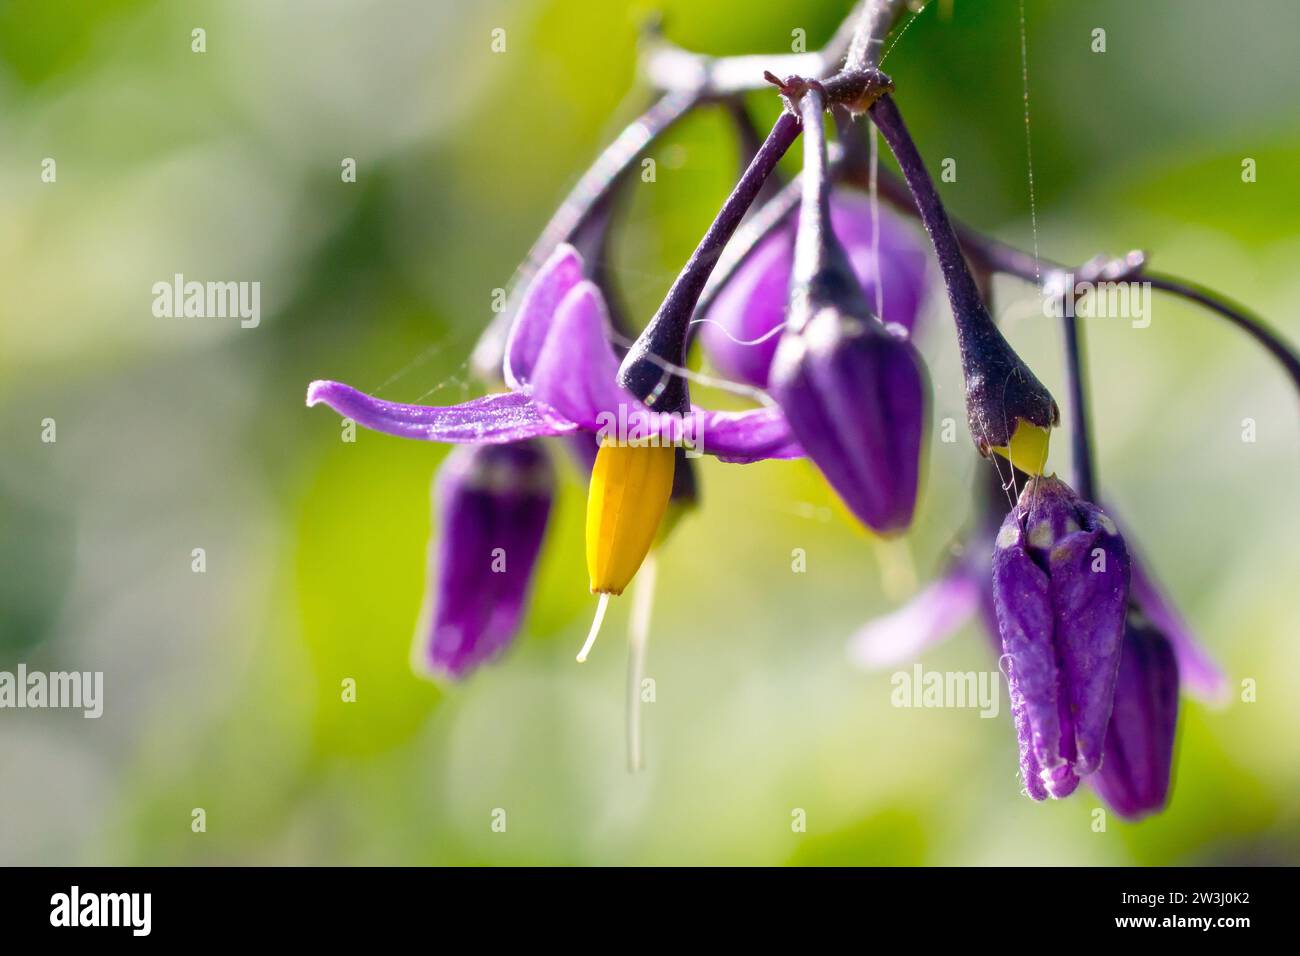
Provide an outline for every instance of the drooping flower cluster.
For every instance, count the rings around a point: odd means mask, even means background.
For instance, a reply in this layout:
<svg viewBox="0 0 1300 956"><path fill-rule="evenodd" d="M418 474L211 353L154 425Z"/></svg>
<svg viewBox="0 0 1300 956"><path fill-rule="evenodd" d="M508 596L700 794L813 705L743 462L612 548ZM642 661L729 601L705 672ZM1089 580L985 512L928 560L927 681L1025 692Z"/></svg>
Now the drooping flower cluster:
<svg viewBox="0 0 1300 956"><path fill-rule="evenodd" d="M1036 800L1066 797L1085 780L1120 814L1132 819L1160 809L1168 798L1180 683L1201 694L1221 690L1221 679L1127 546L1112 518L1047 471L1050 432L1061 420L1056 402L993 321L941 202L892 98L889 78L853 56L842 72L825 81L768 76L782 91L784 111L646 328L622 355L601 289L572 244L559 240L528 283L501 343L501 378L507 389L448 408L386 402L331 380L311 383L307 398L375 430L396 436L464 445L445 460L436 486L437 540L430 550L430 581L415 651L419 665L444 678L461 678L508 647L523 621L529 583L548 520L554 477L542 437L566 439L590 473L586 521L588 588L601 599L580 662L591 648L610 596L622 594L671 523L672 502L695 500L688 451L735 463L808 457L861 523L881 534L899 534L912 524L924 466L931 385L911 335L925 294L927 259L914 234L863 197L835 188L822 116L828 107L871 115L899 163L943 277L960 347L968 423L976 450L999 469L972 536L944 574L903 610L866 626L851 648L857 661L872 667L914 655L980 610L1007 674L1025 791ZM805 146L798 220L758 241L700 319L694 314L715 262L787 147L802 134ZM695 323L715 367L725 376L762 392L763 405L743 412L713 412L691 405L686 362ZM999 498L1010 488L1022 488L1008 511Z"/></svg>

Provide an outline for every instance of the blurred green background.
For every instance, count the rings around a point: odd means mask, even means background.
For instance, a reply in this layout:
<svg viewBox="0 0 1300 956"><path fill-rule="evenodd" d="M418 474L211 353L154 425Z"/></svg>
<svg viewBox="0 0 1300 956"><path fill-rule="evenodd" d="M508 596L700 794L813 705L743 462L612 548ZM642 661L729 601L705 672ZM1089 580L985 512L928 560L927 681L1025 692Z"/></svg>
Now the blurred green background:
<svg viewBox="0 0 1300 956"><path fill-rule="evenodd" d="M848 2L546 2L35 0L0 4L0 668L104 670L106 713L0 711L0 863L1118 864L1300 862L1300 715L1296 397L1261 349L1189 305L1158 297L1150 329L1111 319L1087 323L1104 494L1233 681L1257 680L1258 702L1183 706L1173 805L1152 821L1091 831L1092 793L1041 806L1020 795L1009 713L891 708L889 675L851 669L844 641L864 621L895 606L930 575L966 516L977 461L961 424L955 445L933 441L918 524L904 542L884 551L851 525L806 463L702 464L703 506L663 550L649 662L658 700L644 708L649 770L629 776L622 747L626 605L616 605L589 664L572 662L592 613L581 548L584 489L568 461L525 631L511 653L461 686L440 690L409 671L409 646L423 587L430 477L447 449L364 432L344 444L335 414L302 406L308 380L334 377L395 400L453 403L475 393L465 362L492 302L569 184L647 99L635 73L636 25L658 8L674 41L715 54L788 50L796 27L815 45L832 33ZM1027 9L1038 241L1044 255L1068 262L1142 246L1165 268L1239 297L1300 342L1300 128L1299 7L1289 0L1029 3ZM1015 0L934 0L888 55L898 100L931 167L955 157L959 178L941 189L953 212L1004 238L1032 245ZM704 110L655 147L657 182L636 184L619 220L618 277L636 316L649 316L736 176L735 140L720 110ZM180 271L189 278L261 281L262 323L153 317L151 285ZM998 284L997 308L1012 340L1058 396L1065 395L1057 331L1024 285ZM935 384L934 417L964 420L950 320L936 298L919 339ZM984 636L972 628L924 657L926 669L993 670ZM807 550L808 573L791 574L791 549ZM340 182L343 157L357 160L357 183ZM1068 468L1068 440L1058 436L1053 466ZM207 53L191 53L192 28L206 29ZM57 420L57 443L40 441L42 419ZM1242 183L1242 158L1256 159L1258 182ZM807 811L807 833L791 832L792 809ZM753 109L770 118L776 97L760 93ZM508 831L492 832L493 808L507 809ZM1107 30L1106 53L1091 52L1093 28ZM206 809L207 832L190 831L194 807ZM40 180L45 157L57 160L57 183ZM506 29L506 53L490 52L495 27ZM343 679L357 681L357 702L341 702ZM190 571L196 547L206 549L207 573ZM1257 442L1242 442L1244 418L1257 422Z"/></svg>

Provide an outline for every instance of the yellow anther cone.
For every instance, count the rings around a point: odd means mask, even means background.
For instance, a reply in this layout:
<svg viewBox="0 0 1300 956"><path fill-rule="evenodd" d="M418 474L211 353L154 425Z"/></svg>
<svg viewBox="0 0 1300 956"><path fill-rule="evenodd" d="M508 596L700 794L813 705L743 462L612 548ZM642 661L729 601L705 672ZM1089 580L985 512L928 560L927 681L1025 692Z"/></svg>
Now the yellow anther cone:
<svg viewBox="0 0 1300 956"><path fill-rule="evenodd" d="M586 515L586 550L591 592L620 595L631 581L654 543L668 504L673 482L675 451L674 447L606 443L601 445L592 471Z"/></svg>
<svg viewBox="0 0 1300 956"><path fill-rule="evenodd" d="M1051 431L1019 418L1007 446L993 446L991 450L1008 460L1016 467L1027 474L1035 476L1043 474L1048 455Z"/></svg>

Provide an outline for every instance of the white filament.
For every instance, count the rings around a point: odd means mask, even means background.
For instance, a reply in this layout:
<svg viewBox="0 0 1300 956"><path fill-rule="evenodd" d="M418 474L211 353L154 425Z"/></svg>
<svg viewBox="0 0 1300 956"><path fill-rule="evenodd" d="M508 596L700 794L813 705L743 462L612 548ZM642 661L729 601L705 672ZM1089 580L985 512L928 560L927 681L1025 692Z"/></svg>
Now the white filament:
<svg viewBox="0 0 1300 956"><path fill-rule="evenodd" d="M628 633L629 650L627 676L627 741L629 770L635 772L644 768L640 700L640 688L644 673L646 652L651 620L656 578L656 564L653 554L645 562L634 585L633 602Z"/></svg>
<svg viewBox="0 0 1300 956"><path fill-rule="evenodd" d="M718 328L732 343L742 346L756 346L782 333L788 323L784 322L780 323L756 338L745 340L735 337L724 324L712 319L703 318L691 320L690 325L709 324Z"/></svg>
<svg viewBox="0 0 1300 956"><path fill-rule="evenodd" d="M585 662L600 630L608 605L610 597L610 593L601 593L594 619L585 642L576 658L578 663Z"/></svg>

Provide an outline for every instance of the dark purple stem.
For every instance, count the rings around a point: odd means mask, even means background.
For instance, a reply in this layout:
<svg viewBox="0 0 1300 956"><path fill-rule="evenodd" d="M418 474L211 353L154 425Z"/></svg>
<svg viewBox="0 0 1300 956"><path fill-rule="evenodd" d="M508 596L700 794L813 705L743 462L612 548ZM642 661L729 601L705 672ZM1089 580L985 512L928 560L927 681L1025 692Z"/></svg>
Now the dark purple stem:
<svg viewBox="0 0 1300 956"><path fill-rule="evenodd" d="M740 165L742 172L749 165L763 144L763 136L753 119L743 99L737 96L725 99L725 108L736 131L739 150ZM782 190L783 180L778 171L774 171L764 183L755 200L758 210L763 208Z"/></svg>
<svg viewBox="0 0 1300 956"><path fill-rule="evenodd" d="M684 361L688 328L697 303L719 256L779 160L800 133L800 121L793 113L783 112L672 286L657 312L632 346L619 371L619 383L656 410L684 412L689 410L689 395L685 380L666 366L681 367Z"/></svg>
<svg viewBox="0 0 1300 956"><path fill-rule="evenodd" d="M802 189L802 181L797 179L783 185L776 195L755 211L746 221L719 261L697 304L697 315L705 314L717 295L763 239L775 232L799 206Z"/></svg>
<svg viewBox="0 0 1300 956"><path fill-rule="evenodd" d="M994 448L1007 447L1021 419L1045 430L1059 423L1059 410L1053 398L998 330L985 305L978 286L964 258L959 241L932 180L891 95L885 93L870 106L870 114L897 159L936 254L945 283L957 330L966 387L966 404L971 433L982 455Z"/></svg>
<svg viewBox="0 0 1300 956"><path fill-rule="evenodd" d="M1137 267L1128 277L1133 281L1149 281L1153 288L1196 302L1244 331L1264 347L1283 368L1300 393L1300 358L1295 349L1246 307L1197 283ZM1070 272L1066 266L1045 257L1036 261L1033 255L955 221L954 226L962 249L971 262L989 271L1009 275L1040 285L1056 273ZM881 169L879 173L880 195L901 211L916 215L917 208L906 186L887 170ZM866 188L866 170L846 164L845 177L857 185Z"/></svg>
<svg viewBox="0 0 1300 956"><path fill-rule="evenodd" d="M791 275L789 319L791 331L797 332L822 303L830 302L859 317L870 315L870 309L843 248L832 230L830 200L833 182L830 167L823 120L826 98L821 85L812 85L803 93L799 103L804 135L804 159L801 177L802 193Z"/></svg>
<svg viewBox="0 0 1300 956"><path fill-rule="evenodd" d="M1063 329L1066 351L1073 462L1075 491L1086 500L1095 501L1096 472L1092 452L1090 416L1086 391L1086 362L1080 326L1072 308L1066 308L1063 320Z"/></svg>
<svg viewBox="0 0 1300 956"><path fill-rule="evenodd" d="M870 114L893 152L903 172L918 211L936 252L960 335L967 335L971 326L986 322L992 327L992 320L983 304L978 288L963 256L958 239L934 184L891 96L886 93L871 107Z"/></svg>
<svg viewBox="0 0 1300 956"><path fill-rule="evenodd" d="M830 229L830 204L831 178L829 174L826 141L822 115L825 106L824 97L818 88L810 88L802 97L799 104L804 134L804 150L800 212L797 231L793 271L795 275L811 276L826 266L827 252L824 237Z"/></svg>
<svg viewBox="0 0 1300 956"><path fill-rule="evenodd" d="M523 267L528 279L559 244L571 240L602 200L607 197L620 179L633 165L643 149L699 104L699 97L688 92L675 92L664 95L624 129L614 141L606 148L570 191L530 250Z"/></svg>
<svg viewBox="0 0 1300 956"><path fill-rule="evenodd" d="M1270 329L1261 319L1239 304L1196 283L1164 275L1144 272L1142 278L1151 283L1152 287L1193 301L1212 311L1244 331L1267 349L1283 367L1290 377L1296 389L1300 393L1300 355L1286 342Z"/></svg>

